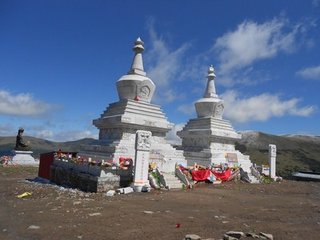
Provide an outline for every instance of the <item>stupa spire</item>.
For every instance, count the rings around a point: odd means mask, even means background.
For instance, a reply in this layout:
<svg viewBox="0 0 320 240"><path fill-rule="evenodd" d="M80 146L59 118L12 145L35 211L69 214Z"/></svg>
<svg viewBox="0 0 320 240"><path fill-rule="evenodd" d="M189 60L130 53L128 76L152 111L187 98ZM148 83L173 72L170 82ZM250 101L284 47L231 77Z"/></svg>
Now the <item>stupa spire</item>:
<svg viewBox="0 0 320 240"><path fill-rule="evenodd" d="M214 80L216 76L214 72L214 70L213 65L210 65L208 69L207 82L207 84L206 89L204 94L204 98L216 98L218 97L216 93L215 85Z"/></svg>
<svg viewBox="0 0 320 240"><path fill-rule="evenodd" d="M221 120L224 108L223 101L217 96L214 81L216 75L215 75L213 66L211 65L208 70L207 80L207 84L205 92L203 98L202 98L195 102L195 107L197 112L198 118L207 117L211 117L220 118Z"/></svg>
<svg viewBox="0 0 320 240"><path fill-rule="evenodd" d="M129 70L128 74L136 74L144 76L146 76L146 72L144 71L143 62L142 53L144 50L144 43L139 36L135 42L135 44L133 48L134 53L135 53L132 63L130 71Z"/></svg>

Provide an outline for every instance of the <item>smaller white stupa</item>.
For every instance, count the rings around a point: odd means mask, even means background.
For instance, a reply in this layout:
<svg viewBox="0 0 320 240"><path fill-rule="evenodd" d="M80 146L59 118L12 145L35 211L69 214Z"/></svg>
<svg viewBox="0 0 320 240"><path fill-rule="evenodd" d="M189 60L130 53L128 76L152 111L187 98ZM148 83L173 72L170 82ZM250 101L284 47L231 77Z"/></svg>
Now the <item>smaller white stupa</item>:
<svg viewBox="0 0 320 240"><path fill-rule="evenodd" d="M207 83L206 89L203 98L202 98L195 102L195 106L197 114L197 118L189 120L182 130L177 133L182 140L182 147L184 151L184 155L189 165L193 165L195 163L207 166L211 164L223 164L227 163L230 166L241 166L243 170L249 173L251 172L250 168L252 164L248 156L243 154L235 149L235 142L241 138L241 135L236 132L229 121L222 118L224 107L223 100L219 98L216 92L214 79L216 77L213 66L210 66L208 70Z"/></svg>

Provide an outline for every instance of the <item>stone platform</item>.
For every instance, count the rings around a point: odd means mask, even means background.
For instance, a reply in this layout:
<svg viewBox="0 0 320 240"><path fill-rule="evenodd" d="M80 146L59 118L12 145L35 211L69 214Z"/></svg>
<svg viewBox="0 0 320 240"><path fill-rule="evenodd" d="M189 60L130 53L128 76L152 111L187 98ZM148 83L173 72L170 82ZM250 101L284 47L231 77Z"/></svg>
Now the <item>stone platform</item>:
<svg viewBox="0 0 320 240"><path fill-rule="evenodd" d="M18 165L33 166L39 166L39 161L37 161L33 158L31 154L34 152L30 151L23 151L13 150L14 155L12 159L12 161L13 163Z"/></svg>
<svg viewBox="0 0 320 240"><path fill-rule="evenodd" d="M121 187L125 187L129 186L133 179L132 171L132 167L127 170L115 169L109 168L105 168L98 166L93 166L86 164L78 164L71 162L58 160L54 160L53 164L51 165L50 172L50 181L51 181L59 185L75 188L88 192L103 192Z"/></svg>

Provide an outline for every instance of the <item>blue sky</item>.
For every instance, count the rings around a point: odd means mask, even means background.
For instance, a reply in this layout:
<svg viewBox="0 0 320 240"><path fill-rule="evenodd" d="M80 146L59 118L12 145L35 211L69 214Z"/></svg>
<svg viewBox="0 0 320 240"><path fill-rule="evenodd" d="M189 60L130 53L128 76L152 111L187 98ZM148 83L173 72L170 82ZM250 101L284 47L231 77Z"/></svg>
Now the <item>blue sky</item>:
<svg viewBox="0 0 320 240"><path fill-rule="evenodd" d="M206 72L209 65L213 64L215 68L217 93L225 102L224 118L231 120L236 131L253 130L276 134L305 134L320 135L319 115L320 93L320 0L300 1L293 0L287 1L278 0L260 1L253 0L239 1L220 0L130 1L113 0L108 1L56 0L36 1L0 0L0 136L14 136L19 127L24 127L27 135L58 141L73 140L85 137L97 137L98 132L92 124L92 120L98 117L110 103L118 101L115 83L120 77L128 72L133 56L132 47L135 39L140 36L145 44L144 60L145 70L158 87L152 102L161 105L169 121L176 124L175 129L179 129L191 118L195 117L194 102L202 97L206 82Z"/></svg>

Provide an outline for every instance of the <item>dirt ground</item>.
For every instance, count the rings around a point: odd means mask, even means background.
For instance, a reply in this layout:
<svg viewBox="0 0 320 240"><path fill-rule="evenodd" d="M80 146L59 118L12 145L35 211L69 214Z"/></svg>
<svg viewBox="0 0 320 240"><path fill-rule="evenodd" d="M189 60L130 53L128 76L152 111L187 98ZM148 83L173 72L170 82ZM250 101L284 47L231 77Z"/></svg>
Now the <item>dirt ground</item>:
<svg viewBox="0 0 320 240"><path fill-rule="evenodd" d="M204 238L222 239L224 233L231 230L256 233L263 232L272 234L275 239L302 239L306 240L319 239L320 223L320 183L308 182L284 181L280 183L263 184L228 183L219 185L199 184L192 190L156 191L149 193L137 193L107 197L100 193L85 193L77 190L64 188L53 185L31 182L25 179L34 179L37 175L37 168L7 167L0 167L0 239L147 239L183 239L186 234L196 234ZM17 195L31 191L31 196L19 199Z"/></svg>

